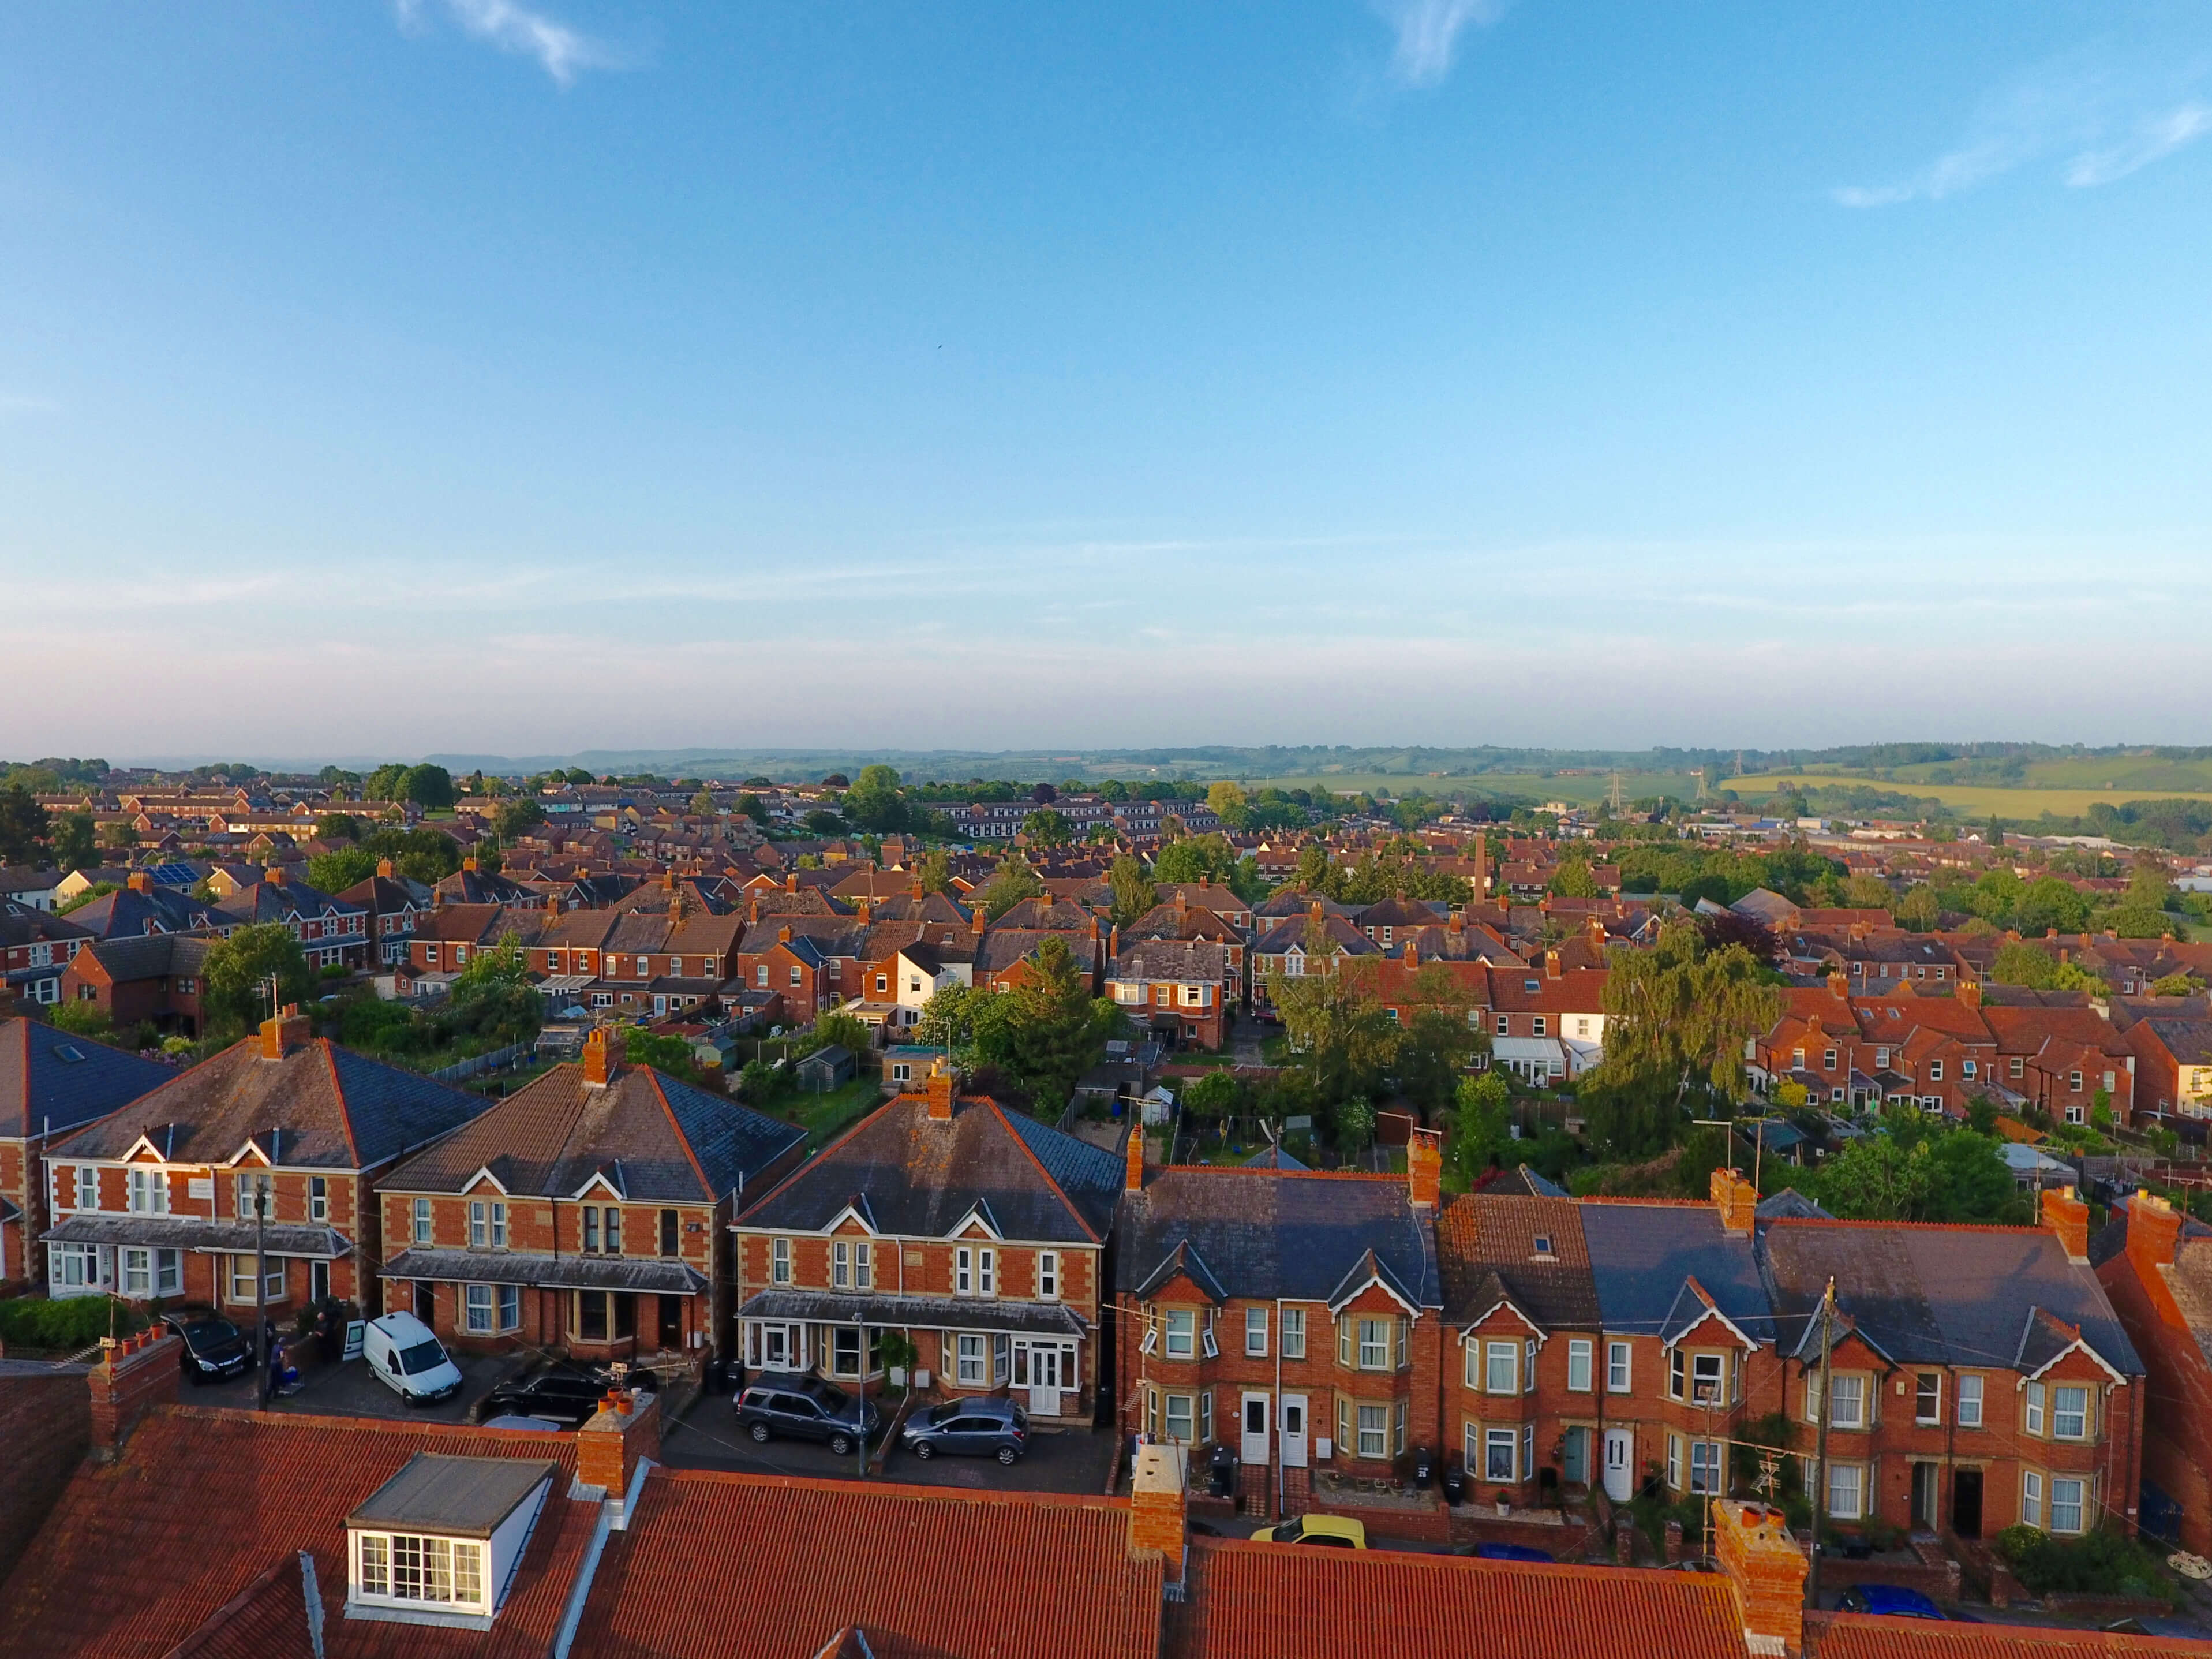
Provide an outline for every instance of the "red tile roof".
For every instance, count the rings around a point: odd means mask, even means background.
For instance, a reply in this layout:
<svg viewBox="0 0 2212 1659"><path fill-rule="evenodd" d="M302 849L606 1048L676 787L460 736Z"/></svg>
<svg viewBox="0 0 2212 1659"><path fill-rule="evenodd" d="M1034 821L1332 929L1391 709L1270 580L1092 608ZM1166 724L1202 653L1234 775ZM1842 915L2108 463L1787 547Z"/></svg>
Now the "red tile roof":
<svg viewBox="0 0 2212 1659"><path fill-rule="evenodd" d="M1339 1659L1350 1655L1412 1655L1480 1652L1487 1659L1745 1659L1746 1645L1734 1591L1721 1577L1650 1571L1498 1563L1392 1552L1309 1551L1294 1546L1194 1541L1190 1553L1194 1594L1173 1615L1169 1659Z"/></svg>
<svg viewBox="0 0 2212 1659"><path fill-rule="evenodd" d="M1834 1617L1817 1644L1818 1659L2115 1659L2156 1654L2172 1659L2184 1649L2171 1638L1983 1623L1975 1625L1941 1623L1919 1619L1843 1614Z"/></svg>
<svg viewBox="0 0 2212 1659"><path fill-rule="evenodd" d="M667 1659L815 1659L848 1625L860 1625L878 1653L921 1650L969 1659L1158 1659L1162 1564L1129 1558L1127 1507L1103 1501L1032 1494L988 1493L658 1469L647 1482L629 1531L611 1536L576 1641L576 1653Z"/></svg>
<svg viewBox="0 0 2212 1659"><path fill-rule="evenodd" d="M565 1496L575 1465L574 1436L424 1424L165 1406L139 1424L114 1466L85 1465L0 1590L0 1648L53 1659L161 1659L192 1637L191 1659L287 1659L307 1645L296 1552L312 1551L324 1600L328 1659L454 1655L482 1659L543 1656L549 1650L598 1510ZM347 1619L344 1518L420 1449L460 1455L550 1458L562 1466L492 1631L480 1632Z"/></svg>

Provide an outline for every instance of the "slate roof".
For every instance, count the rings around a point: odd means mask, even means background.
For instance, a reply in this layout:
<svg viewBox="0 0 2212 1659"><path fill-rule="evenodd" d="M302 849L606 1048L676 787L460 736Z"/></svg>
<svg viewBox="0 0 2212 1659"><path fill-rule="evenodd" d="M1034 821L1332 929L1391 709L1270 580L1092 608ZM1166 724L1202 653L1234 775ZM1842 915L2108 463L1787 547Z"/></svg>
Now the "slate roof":
<svg viewBox="0 0 2212 1659"><path fill-rule="evenodd" d="M634 1257L550 1256L513 1252L408 1248L386 1263L378 1276L393 1280L512 1284L562 1289L610 1290L690 1295L706 1289L709 1281L697 1270L680 1261Z"/></svg>
<svg viewBox="0 0 2212 1659"><path fill-rule="evenodd" d="M1596 1328L1601 1311L1581 1224L1580 1208L1575 1199L1495 1194L1488 1191L1458 1197L1438 1217L1437 1240L1446 1320L1458 1328L1479 1320L1503 1296L1545 1328ZM1538 1238L1550 1241L1551 1259L1541 1259L1535 1249Z"/></svg>
<svg viewBox="0 0 2212 1659"><path fill-rule="evenodd" d="M132 1432L117 1464L84 1463L0 1590L0 1624L9 1650L61 1659L157 1659L188 1650L194 1659L307 1659L308 1646L297 1552L313 1554L329 1659L536 1659L550 1650L599 1510L566 1497L575 1463L575 1436L422 1423L159 1407ZM348 1619L345 1517L421 1451L553 1463L558 1470L491 1631L444 1629Z"/></svg>
<svg viewBox="0 0 2212 1659"><path fill-rule="evenodd" d="M1140 1192L1121 1194L1117 1229L1116 1289L1132 1294L1148 1282L1178 1247L1194 1250L1228 1297L1329 1302L1369 1251L1419 1307L1440 1307L1443 1295L1427 1217L1414 1208L1403 1178L1178 1166L1152 1173Z"/></svg>
<svg viewBox="0 0 2212 1659"><path fill-rule="evenodd" d="M99 938L111 938L162 931L183 931L208 925L212 906L172 888L157 887L146 893L125 887L93 900L70 912L68 918Z"/></svg>
<svg viewBox="0 0 2212 1659"><path fill-rule="evenodd" d="M234 1044L55 1146L56 1156L119 1159L143 1132L164 1138L181 1161L226 1161L253 1138L269 1152L269 1131L282 1131L273 1160L284 1167L374 1168L466 1122L483 1109L483 1101L425 1077L357 1055L325 1040L313 1040L274 1061L262 1059L258 1034Z"/></svg>
<svg viewBox="0 0 2212 1659"><path fill-rule="evenodd" d="M459 1131L392 1171L378 1185L392 1191L461 1192L485 1168L510 1192L561 1198L574 1195L601 1171L624 1198L635 1201L711 1204L753 1180L805 1138L805 1131L645 1066L623 1064L604 1089L586 1084L581 1065L567 1063L487 1109Z"/></svg>
<svg viewBox="0 0 2212 1659"><path fill-rule="evenodd" d="M122 1107L177 1077L173 1068L22 1017L0 1020L0 1139L35 1137L49 1126L55 1131L76 1128Z"/></svg>
<svg viewBox="0 0 2212 1659"><path fill-rule="evenodd" d="M161 934L94 941L83 948L115 984L181 975L196 977L203 973L206 954L216 940L202 935Z"/></svg>
<svg viewBox="0 0 2212 1659"><path fill-rule="evenodd" d="M1766 1291L1747 1235L1727 1234L1711 1204L1621 1201L1594 1199L1582 1202L1582 1223L1605 1329L1656 1333L1675 1315L1685 1282L1694 1277L1722 1313L1756 1341L1773 1340Z"/></svg>
<svg viewBox="0 0 2212 1659"><path fill-rule="evenodd" d="M2121 1374L2142 1375L2143 1369L2101 1286L2088 1269L2069 1262L2057 1235L2042 1229L1865 1223L1783 1219L1763 1230L1763 1253L1785 1350L1799 1346L1829 1277L1835 1278L1839 1308L1882 1353L1899 1363L2010 1367L2022 1351L2024 1334L2039 1311L2080 1328L2083 1339Z"/></svg>
<svg viewBox="0 0 2212 1659"><path fill-rule="evenodd" d="M2177 1064L2197 1065L2212 1064L2212 1018L2151 1016L2139 1022L2153 1032Z"/></svg>
<svg viewBox="0 0 2212 1659"><path fill-rule="evenodd" d="M993 1225L1007 1239L1095 1244L1105 1235L1126 1169L1121 1158L984 1099L958 1100L950 1123L929 1119L925 1098L915 1094L894 1100L865 1119L739 1217L741 1227L813 1230L824 1226L848 1204L861 1200L876 1231L910 1236L945 1237L979 1205L987 1206Z"/></svg>
<svg viewBox="0 0 2212 1659"><path fill-rule="evenodd" d="M1127 981L1164 981L1220 983L1228 976L1228 952L1224 945L1206 942L1157 938L1125 944L1109 968L1109 978Z"/></svg>

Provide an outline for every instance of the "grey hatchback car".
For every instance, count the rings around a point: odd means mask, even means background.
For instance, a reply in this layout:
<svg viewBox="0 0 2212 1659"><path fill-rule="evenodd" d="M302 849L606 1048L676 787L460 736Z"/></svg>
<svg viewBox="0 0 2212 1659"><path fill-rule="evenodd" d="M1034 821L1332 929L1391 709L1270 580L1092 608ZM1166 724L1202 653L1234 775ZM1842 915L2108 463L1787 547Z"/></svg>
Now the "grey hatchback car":
<svg viewBox="0 0 2212 1659"><path fill-rule="evenodd" d="M833 1384L801 1374L764 1372L757 1375L741 1391L735 1402L736 1424L759 1444L778 1436L823 1441L840 1456L853 1450L856 1441L872 1436L880 1423L880 1412L872 1402L855 1399Z"/></svg>
<svg viewBox="0 0 2212 1659"><path fill-rule="evenodd" d="M926 1461L939 1454L994 1456L1002 1465L1012 1466L1025 1454L1028 1431L1027 1413L1010 1400L994 1396L948 1401L908 1420L902 1432L902 1445L915 1457Z"/></svg>

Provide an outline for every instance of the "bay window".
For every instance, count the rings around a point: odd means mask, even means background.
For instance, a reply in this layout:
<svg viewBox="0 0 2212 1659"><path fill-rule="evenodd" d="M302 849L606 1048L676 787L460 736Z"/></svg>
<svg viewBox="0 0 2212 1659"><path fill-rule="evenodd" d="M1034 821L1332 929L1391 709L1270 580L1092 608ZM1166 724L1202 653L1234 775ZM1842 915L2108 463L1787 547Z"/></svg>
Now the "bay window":
<svg viewBox="0 0 2212 1659"><path fill-rule="evenodd" d="M2088 1430L2088 1391L2085 1387L2061 1386L2052 1392L2051 1430L2055 1438L2078 1440L2087 1438ZM2058 1499L2054 1489L2054 1515Z"/></svg>
<svg viewBox="0 0 2212 1659"><path fill-rule="evenodd" d="M1493 1394L1509 1394L1517 1392L1516 1370L1516 1344L1493 1341L1485 1344L1485 1391Z"/></svg>
<svg viewBox="0 0 2212 1659"><path fill-rule="evenodd" d="M1164 1357L1172 1359L1190 1359L1195 1351L1195 1312L1189 1309L1169 1309L1164 1314Z"/></svg>

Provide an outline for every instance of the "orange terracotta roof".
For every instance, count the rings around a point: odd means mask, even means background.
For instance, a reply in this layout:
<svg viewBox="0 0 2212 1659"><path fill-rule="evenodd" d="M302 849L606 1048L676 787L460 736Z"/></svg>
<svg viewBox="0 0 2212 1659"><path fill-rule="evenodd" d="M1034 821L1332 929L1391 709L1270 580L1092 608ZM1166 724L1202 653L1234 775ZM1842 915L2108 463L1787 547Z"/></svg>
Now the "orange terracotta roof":
<svg viewBox="0 0 2212 1659"><path fill-rule="evenodd" d="M1162 1604L1162 1562L1131 1560L1127 1507L1100 1500L658 1469L647 1482L629 1530L610 1537L575 1644L577 1654L650 1655L655 1659L814 1659L848 1626L862 1626L871 1644L975 1659L1157 1659Z"/></svg>
<svg viewBox="0 0 2212 1659"><path fill-rule="evenodd" d="M2181 1650L2171 1638L1984 1623L1974 1625L1941 1623L1918 1619L1841 1613L1834 1618L1818 1643L1818 1659L2083 1659L2157 1654L2172 1659Z"/></svg>
<svg viewBox="0 0 2212 1659"><path fill-rule="evenodd" d="M1191 1550L1192 1595L1173 1616L1169 1659L1340 1659L1345 1656L1480 1652L1488 1659L1744 1659L1746 1646L1735 1595L1722 1577L1651 1571L1498 1563L1394 1552L1316 1552L1289 1546L1194 1540Z"/></svg>
<svg viewBox="0 0 2212 1659"><path fill-rule="evenodd" d="M58 1659L161 1659L193 1638L192 1655L289 1659L290 1642L256 1646L258 1634L289 1625L306 1644L296 1552L312 1551L325 1606L328 1659L384 1659L385 1656L500 1659L547 1652L599 1511L565 1497L574 1467L574 1437L430 1424L163 1406L133 1431L118 1463L82 1467L0 1591L0 1648ZM562 1466L494 1629L487 1633L346 1619L344 1518L420 1449L468 1456L517 1456L551 1460Z"/></svg>

